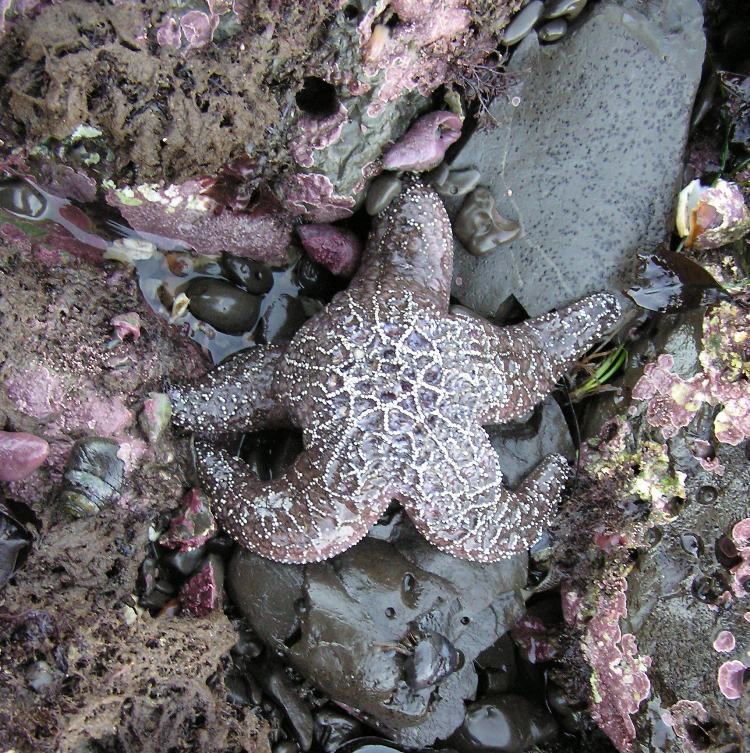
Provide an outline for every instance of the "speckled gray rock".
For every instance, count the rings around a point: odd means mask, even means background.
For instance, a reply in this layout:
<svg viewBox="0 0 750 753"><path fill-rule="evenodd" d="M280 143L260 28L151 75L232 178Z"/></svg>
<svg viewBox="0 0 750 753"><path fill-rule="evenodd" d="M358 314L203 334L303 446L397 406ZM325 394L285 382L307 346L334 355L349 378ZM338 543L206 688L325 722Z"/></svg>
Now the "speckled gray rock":
<svg viewBox="0 0 750 753"><path fill-rule="evenodd" d="M681 173L682 153L705 48L701 11L697 0L655 0L643 3L603 3L594 8L586 22L553 47L540 47L534 34L523 41L515 51L508 70L518 74L520 88L498 98L491 109L499 127L474 133L451 165L453 169L478 168L495 196L500 214L518 219L523 228L522 236L481 259L457 249L453 293L461 302L489 316L513 293L532 316L565 304L595 289L619 289L633 270L635 254L654 247L666 237ZM514 95L520 96L520 105L513 107Z"/></svg>

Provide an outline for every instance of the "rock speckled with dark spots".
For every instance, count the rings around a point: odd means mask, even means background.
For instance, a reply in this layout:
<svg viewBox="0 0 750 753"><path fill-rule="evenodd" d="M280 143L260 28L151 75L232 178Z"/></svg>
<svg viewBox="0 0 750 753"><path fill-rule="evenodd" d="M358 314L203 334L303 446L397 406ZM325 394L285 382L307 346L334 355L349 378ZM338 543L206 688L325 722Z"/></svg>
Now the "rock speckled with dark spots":
<svg viewBox="0 0 750 753"><path fill-rule="evenodd" d="M490 317L512 293L532 317L599 289L621 289L623 279L632 273L637 253L658 246L670 233L674 200L682 177L682 158L693 99L700 79L705 45L700 6L696 0L651 0L643 3L600 3L583 24L554 46L539 46L535 35L529 35L515 51L507 70L518 73L518 82L494 101L489 110L498 127L474 133L451 164L454 169L476 168L482 171L482 183L489 186L501 215L516 219L522 226L521 236L486 257L476 258L458 248L453 291L459 301Z"/></svg>
<svg viewBox="0 0 750 753"><path fill-rule="evenodd" d="M401 501L420 533L441 550L466 559L489 562L513 556L534 542L548 523L560 498L569 467L562 456L550 455L535 468L516 491L508 490L483 425L504 423L523 416L547 394L573 361L616 323L621 310L614 296L598 293L564 309L515 326L500 328L477 317L449 314L448 306L453 240L447 214L434 190L411 178L400 195L378 218L359 268L349 288L300 328L288 347L252 348L191 386L172 390L175 424L200 436L226 432L253 431L280 420L302 428L304 449L282 478L261 482L241 460L201 438L194 443L199 479L224 530L251 551L281 562L313 562L331 557L358 543L394 499Z"/></svg>

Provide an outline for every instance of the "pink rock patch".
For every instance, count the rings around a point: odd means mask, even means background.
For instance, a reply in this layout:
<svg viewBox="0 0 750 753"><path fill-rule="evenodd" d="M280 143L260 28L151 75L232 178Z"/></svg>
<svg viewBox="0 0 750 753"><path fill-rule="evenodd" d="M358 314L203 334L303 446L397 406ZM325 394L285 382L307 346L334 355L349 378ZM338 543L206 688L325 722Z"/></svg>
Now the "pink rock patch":
<svg viewBox="0 0 750 753"><path fill-rule="evenodd" d="M360 261L362 250L361 243L355 234L348 230L323 224L309 224L299 226L297 231L306 253L315 261L325 267L335 275L349 277L354 273Z"/></svg>
<svg viewBox="0 0 750 753"><path fill-rule="evenodd" d="M10 482L22 480L32 474L46 459L49 453L49 444L43 439L29 433L0 431L0 481Z"/></svg>

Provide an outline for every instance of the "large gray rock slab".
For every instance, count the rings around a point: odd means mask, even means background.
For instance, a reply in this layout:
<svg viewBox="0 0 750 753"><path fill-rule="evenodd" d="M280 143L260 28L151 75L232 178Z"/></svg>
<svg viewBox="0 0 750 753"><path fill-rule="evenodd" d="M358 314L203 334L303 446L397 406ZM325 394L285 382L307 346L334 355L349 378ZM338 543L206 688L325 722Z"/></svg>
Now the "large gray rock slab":
<svg viewBox="0 0 750 753"><path fill-rule="evenodd" d="M593 9L589 18L559 44L541 47L533 34L516 49L508 69L518 77L508 96L499 96L490 109L498 127L473 133L452 163L451 168L477 167L492 192L501 213L522 223L522 236L483 257L470 256L457 242L453 296L484 315L492 316L512 293L532 316L559 307L595 290L623 288L635 269L637 253L648 251L663 241L671 229L671 215L682 172L682 158L693 100L700 77L705 48L701 10L697 0L653 0L645 2L603 3Z"/></svg>

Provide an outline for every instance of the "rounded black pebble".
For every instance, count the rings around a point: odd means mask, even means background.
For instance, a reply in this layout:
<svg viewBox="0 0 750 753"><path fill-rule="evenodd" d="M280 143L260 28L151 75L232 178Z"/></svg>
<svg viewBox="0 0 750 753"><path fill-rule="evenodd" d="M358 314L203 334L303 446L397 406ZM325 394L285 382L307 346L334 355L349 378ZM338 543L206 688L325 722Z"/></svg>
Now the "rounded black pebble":
<svg viewBox="0 0 750 753"><path fill-rule="evenodd" d="M274 282L272 271L268 264L224 253L221 263L226 275L235 283L241 286L251 293L261 295L271 290Z"/></svg>
<svg viewBox="0 0 750 753"><path fill-rule="evenodd" d="M228 334L240 334L252 330L258 319L260 307L260 299L256 296L246 292L226 281L208 277L197 277L190 281L185 292L189 300L189 311L197 318L209 324L219 331Z"/></svg>

